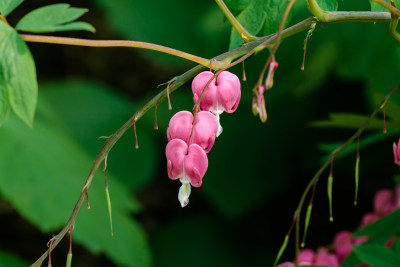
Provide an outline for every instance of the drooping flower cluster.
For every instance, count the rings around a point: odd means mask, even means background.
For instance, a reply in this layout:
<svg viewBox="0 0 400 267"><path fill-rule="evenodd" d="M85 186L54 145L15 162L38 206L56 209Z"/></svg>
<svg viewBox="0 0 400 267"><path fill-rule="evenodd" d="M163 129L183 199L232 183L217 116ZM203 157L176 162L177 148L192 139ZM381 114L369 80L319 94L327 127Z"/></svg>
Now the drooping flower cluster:
<svg viewBox="0 0 400 267"><path fill-rule="evenodd" d="M211 149L216 139L222 131L219 121L219 115L224 112L231 113L235 111L239 103L241 94L240 87L240 82L236 75L226 71L222 72L205 88L214 74L208 70L197 75L194 79L192 84L193 98L195 103L200 100L199 106L201 111L194 115L190 112L186 111L181 111L175 114L171 119L167 131L168 143L166 149L167 166L169 179L179 179L182 184L178 194L178 198L183 208L189 203L189 196L191 192L191 185L195 187L201 187L202 180L208 167L208 161L207 154Z"/></svg>
<svg viewBox="0 0 400 267"><path fill-rule="evenodd" d="M336 267L343 263L346 258L353 250L352 246L362 244L368 240L368 236L358 237L353 237L350 231L340 231L335 236L333 241L335 253L329 253L325 248L319 247L316 253L310 249L303 249L299 251L298 258L298 265L319 265L332 267ZM373 201L374 211L366 214L362 217L361 227L367 225L376 221L394 211L400 208L400 185L397 185L394 191L383 189L376 193ZM293 267L295 263L291 262L284 262L276 267ZM386 243L386 247L390 248L396 240L395 236Z"/></svg>

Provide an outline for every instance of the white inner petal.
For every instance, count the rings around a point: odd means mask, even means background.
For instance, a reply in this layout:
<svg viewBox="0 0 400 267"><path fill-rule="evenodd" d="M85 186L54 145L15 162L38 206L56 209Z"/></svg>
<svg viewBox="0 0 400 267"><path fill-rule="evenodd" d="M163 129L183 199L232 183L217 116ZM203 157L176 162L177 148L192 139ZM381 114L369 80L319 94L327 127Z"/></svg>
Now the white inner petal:
<svg viewBox="0 0 400 267"><path fill-rule="evenodd" d="M186 206L189 202L189 198L191 191L191 187L190 183L182 183L181 187L180 187L178 195L178 199L180 203L182 208Z"/></svg>

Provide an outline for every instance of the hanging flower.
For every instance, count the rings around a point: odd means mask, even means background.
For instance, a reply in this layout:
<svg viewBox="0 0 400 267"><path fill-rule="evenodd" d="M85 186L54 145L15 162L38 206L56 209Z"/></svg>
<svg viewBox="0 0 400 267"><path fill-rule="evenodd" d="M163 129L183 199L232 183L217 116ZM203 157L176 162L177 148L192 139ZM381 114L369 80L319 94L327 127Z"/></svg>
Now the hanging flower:
<svg viewBox="0 0 400 267"><path fill-rule="evenodd" d="M193 116L191 112L187 111L180 111L171 118L167 132L168 142L176 138L180 139L184 141L188 144L196 144L203 148L207 154L210 151L215 141L216 136L218 128L218 122L215 116L209 112L205 111L201 111L197 113L195 124L193 126ZM192 138L189 137L192 132ZM193 128L193 134L192 131L192 126Z"/></svg>
<svg viewBox="0 0 400 267"><path fill-rule="evenodd" d="M205 151L197 144L190 144L189 147L185 141L176 138L167 143L166 152L168 175L171 180L179 179L182 185L179 191L178 198L183 208L189 203L189 197L191 190L191 184L195 187L200 187L202 183L202 179L208 167L208 159Z"/></svg>
<svg viewBox="0 0 400 267"><path fill-rule="evenodd" d="M278 62L277 62L274 60L269 63L269 68L267 77L265 81L265 86L267 90L271 89L273 86L273 79L275 70L278 68Z"/></svg>
<svg viewBox="0 0 400 267"><path fill-rule="evenodd" d="M239 78L235 75L227 71L222 72L209 84L208 88L205 89L205 87L210 79L215 75L209 71L204 71L199 74L193 79L192 86L193 97L194 103L197 103L204 89L205 91L200 103L200 109L206 111L210 111L216 116L219 124L219 115L224 112L230 113L234 112L237 108L241 97L240 82ZM222 132L222 128L220 124L219 125L217 134L217 138Z"/></svg>

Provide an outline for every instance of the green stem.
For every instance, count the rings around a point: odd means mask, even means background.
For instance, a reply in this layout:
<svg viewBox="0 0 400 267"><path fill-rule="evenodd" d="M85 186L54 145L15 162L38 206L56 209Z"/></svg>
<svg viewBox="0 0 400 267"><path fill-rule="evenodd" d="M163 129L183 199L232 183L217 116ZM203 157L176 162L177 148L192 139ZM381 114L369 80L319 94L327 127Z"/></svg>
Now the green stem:
<svg viewBox="0 0 400 267"><path fill-rule="evenodd" d="M395 15L400 16L400 10L386 2L382 0L373 0L373 1L387 9L392 13L397 14Z"/></svg>
<svg viewBox="0 0 400 267"><path fill-rule="evenodd" d="M297 208L295 212L297 216L296 225L296 243L295 247L296 259L299 251L299 242L300 222L301 212L305 199L308 194L314 183L318 181L321 175L331 164L331 157L323 164L307 185L301 197ZM400 86L400 80L382 100L377 107L370 116L356 132L344 143L339 147L331 153L336 156L340 153L351 144L354 140L360 136L363 131L364 131L371 121L378 113L383 107L387 101L397 90ZM297 263L294 265L298 266Z"/></svg>
<svg viewBox="0 0 400 267"><path fill-rule="evenodd" d="M76 38L62 37L40 35L20 34L22 39L28 42L35 42L42 43L59 44L80 46L95 47L125 47L142 48L161 52L177 56L194 62L209 68L217 69L221 67L226 64L224 62L214 61L212 62L212 66L210 66L210 60L203 58L171 48L155 44L143 42L123 40L92 40Z"/></svg>
<svg viewBox="0 0 400 267"><path fill-rule="evenodd" d="M223 1L224 0L215 0L221 10L227 18L232 26L238 34L243 41L248 42L256 40L257 38L248 32L240 23L230 11Z"/></svg>
<svg viewBox="0 0 400 267"><path fill-rule="evenodd" d="M167 90L165 89L154 97L140 109L123 125L112 135L108 138L95 159L85 184L69 219L66 224L58 234L52 238L53 240L52 248L54 249L74 224L84 201L86 193L90 186L96 172L115 144L129 128L130 128L152 107L161 103L167 96ZM235 59L243 56L242 59L265 47L266 45L274 42L277 38L277 34L266 36L245 44L238 48L220 55L211 60L214 69L215 62L223 62L224 68L232 66L231 62ZM370 22L390 22L390 14L387 12L336 12L338 17L337 21L326 23L317 23L317 27L324 25L351 21ZM200 64L181 75L176 77L174 81L169 88L169 93L173 92L200 72L208 69ZM314 20L310 17L282 31L281 36L281 40L301 32L308 30ZM48 255L49 250L46 250L41 257L34 262L30 267L36 267L41 265ZM300 211L309 188L307 187L303 194L301 201L295 213L300 217ZM299 241L298 235L299 229L299 218L297 218L296 225L296 245ZM42 42L47 43L48 40L40 38L45 36L36 36L34 42ZM311 187L313 182L318 179L320 172L316 173L317 178L314 177L309 187ZM354 19L355 13L361 15L359 20ZM21 35L27 37L32 38L36 35ZM75 41L80 39L68 38L68 40ZM82 45L78 43L71 43L71 45ZM326 168L320 168L321 173ZM51 37L55 41L57 37ZM116 45L109 44L108 47ZM298 251L298 244L295 249ZM141 47L149 49L148 47ZM240 63L239 59L237 62Z"/></svg>
<svg viewBox="0 0 400 267"><path fill-rule="evenodd" d="M397 31L397 27L399 19L399 16L397 14L393 13L391 13L391 20L389 25L389 29L390 33L392 36L396 41L400 42L400 35Z"/></svg>

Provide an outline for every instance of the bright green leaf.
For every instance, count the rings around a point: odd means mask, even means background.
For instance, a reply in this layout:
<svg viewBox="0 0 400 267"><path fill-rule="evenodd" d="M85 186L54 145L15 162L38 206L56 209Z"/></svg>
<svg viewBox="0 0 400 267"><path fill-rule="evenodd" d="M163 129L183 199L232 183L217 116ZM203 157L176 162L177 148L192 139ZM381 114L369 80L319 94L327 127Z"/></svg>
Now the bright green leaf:
<svg viewBox="0 0 400 267"><path fill-rule="evenodd" d="M263 34L266 35L271 34L277 31L288 2L279 0L253 0L247 2L237 1L228 5L234 9L243 9L240 14L237 15L237 19L248 32L256 36L261 30L264 26ZM244 43L234 29L232 29L229 50L233 49ZM288 22L290 18L286 21Z"/></svg>
<svg viewBox="0 0 400 267"><path fill-rule="evenodd" d="M371 11L378 12L389 12L388 9L387 9L381 5L372 0L370 0L371 7ZM397 8L399 8L400 6L400 0L394 0L394 2ZM386 2L389 4L390 4L390 0L383 0Z"/></svg>
<svg viewBox="0 0 400 267"><path fill-rule="evenodd" d="M70 7L70 5L66 4L52 4L54 5L45 6L32 11L26 15L20 20L16 26L16 29L22 31L39 33L60 31L77 30L84 30L94 32L95 30L93 26L85 22L72 22L77 19L87 12L87 9Z"/></svg>
<svg viewBox="0 0 400 267"><path fill-rule="evenodd" d="M310 123L310 126L314 127L327 128L331 128L354 129L358 129L367 120L369 116L365 115L358 114L344 113L331 113L329 115L330 119L328 120L315 121ZM367 127L367 129L383 129L383 120L381 119L373 118ZM387 128L395 130L400 130L400 123L397 122L387 121Z"/></svg>
<svg viewBox="0 0 400 267"><path fill-rule="evenodd" d="M345 259L341 266L342 267L351 267L360 266L358 265L362 262L360 260L354 252L351 252Z"/></svg>
<svg viewBox="0 0 400 267"><path fill-rule="evenodd" d="M17 6L23 2L23 0L0 0L0 13L4 16L6 16L14 10Z"/></svg>
<svg viewBox="0 0 400 267"><path fill-rule="evenodd" d="M28 266L28 264L22 261L17 257L11 254L0 251L0 260L1 266L20 267Z"/></svg>
<svg viewBox="0 0 400 267"><path fill-rule="evenodd" d="M0 126L6 120L9 114L10 107L9 102L8 96L7 87L1 84L0 85Z"/></svg>
<svg viewBox="0 0 400 267"><path fill-rule="evenodd" d="M13 111L17 114L20 119L30 126L32 126L37 100L37 90L36 71L34 61L27 46L17 33L10 27L1 21L0 22L0 79L2 82L0 95L0 112L3 112L0 116L0 121L4 120L7 115L9 109L5 103L7 95L8 93L8 98L9 104Z"/></svg>
<svg viewBox="0 0 400 267"><path fill-rule="evenodd" d="M322 10L327 11L336 11L338 7L338 3L337 0L317 0L317 2Z"/></svg>
<svg viewBox="0 0 400 267"><path fill-rule="evenodd" d="M62 117L67 127L66 131L70 132L78 143L94 158L104 143L106 139L97 139L101 136L109 136L119 128L141 105L128 101L126 97L116 94L114 89L97 83L76 80L68 82L54 82L41 85L41 99L46 100L56 116ZM148 123L141 119L137 124L137 129L139 145L139 150L134 149L135 139L130 131L118 141L108 159L108 165L107 169L131 189L138 190L154 178L158 168L166 166L159 164L157 155L159 155L155 138L160 131L154 131L153 127L154 113L150 110ZM169 118L162 119L162 115L173 112L161 112L164 110L159 108L160 123L168 123ZM57 118L51 119L51 123L56 123ZM111 194L112 203L113 199Z"/></svg>
<svg viewBox="0 0 400 267"><path fill-rule="evenodd" d="M379 244L383 244L389 240L393 236L400 231L399 220L400 222L400 209L390 214L371 224L366 226L360 230L354 233L353 235L358 237L361 236L370 236L369 242L373 242Z"/></svg>
<svg viewBox="0 0 400 267"><path fill-rule="evenodd" d="M11 117L4 125L0 134L0 139L3 140L0 155L0 190L4 198L8 200L20 214L45 232L55 231L65 224L71 212L73 206L82 189L87 174L93 163L93 159L67 133L64 127L59 126L63 117L58 117L58 123L53 123L49 118L54 117L54 112L47 103L42 103L38 111L38 118L34 129L26 129L15 117ZM104 189L103 175L100 171L96 176L89 191L91 209L87 211L84 205L77 219L74 234L74 240L84 245L94 252L102 252L119 264L131 266L150 266L149 250L144 233L131 216L132 212L138 210L138 205L127 190L112 174L108 172L108 179L110 194L113 204L114 238L110 237L106 200Z"/></svg>
<svg viewBox="0 0 400 267"><path fill-rule="evenodd" d="M396 267L400 266L400 256L392 251L386 248L382 245L370 244L366 244L361 246L354 246L353 248L358 257L364 262L372 266L381 267Z"/></svg>

